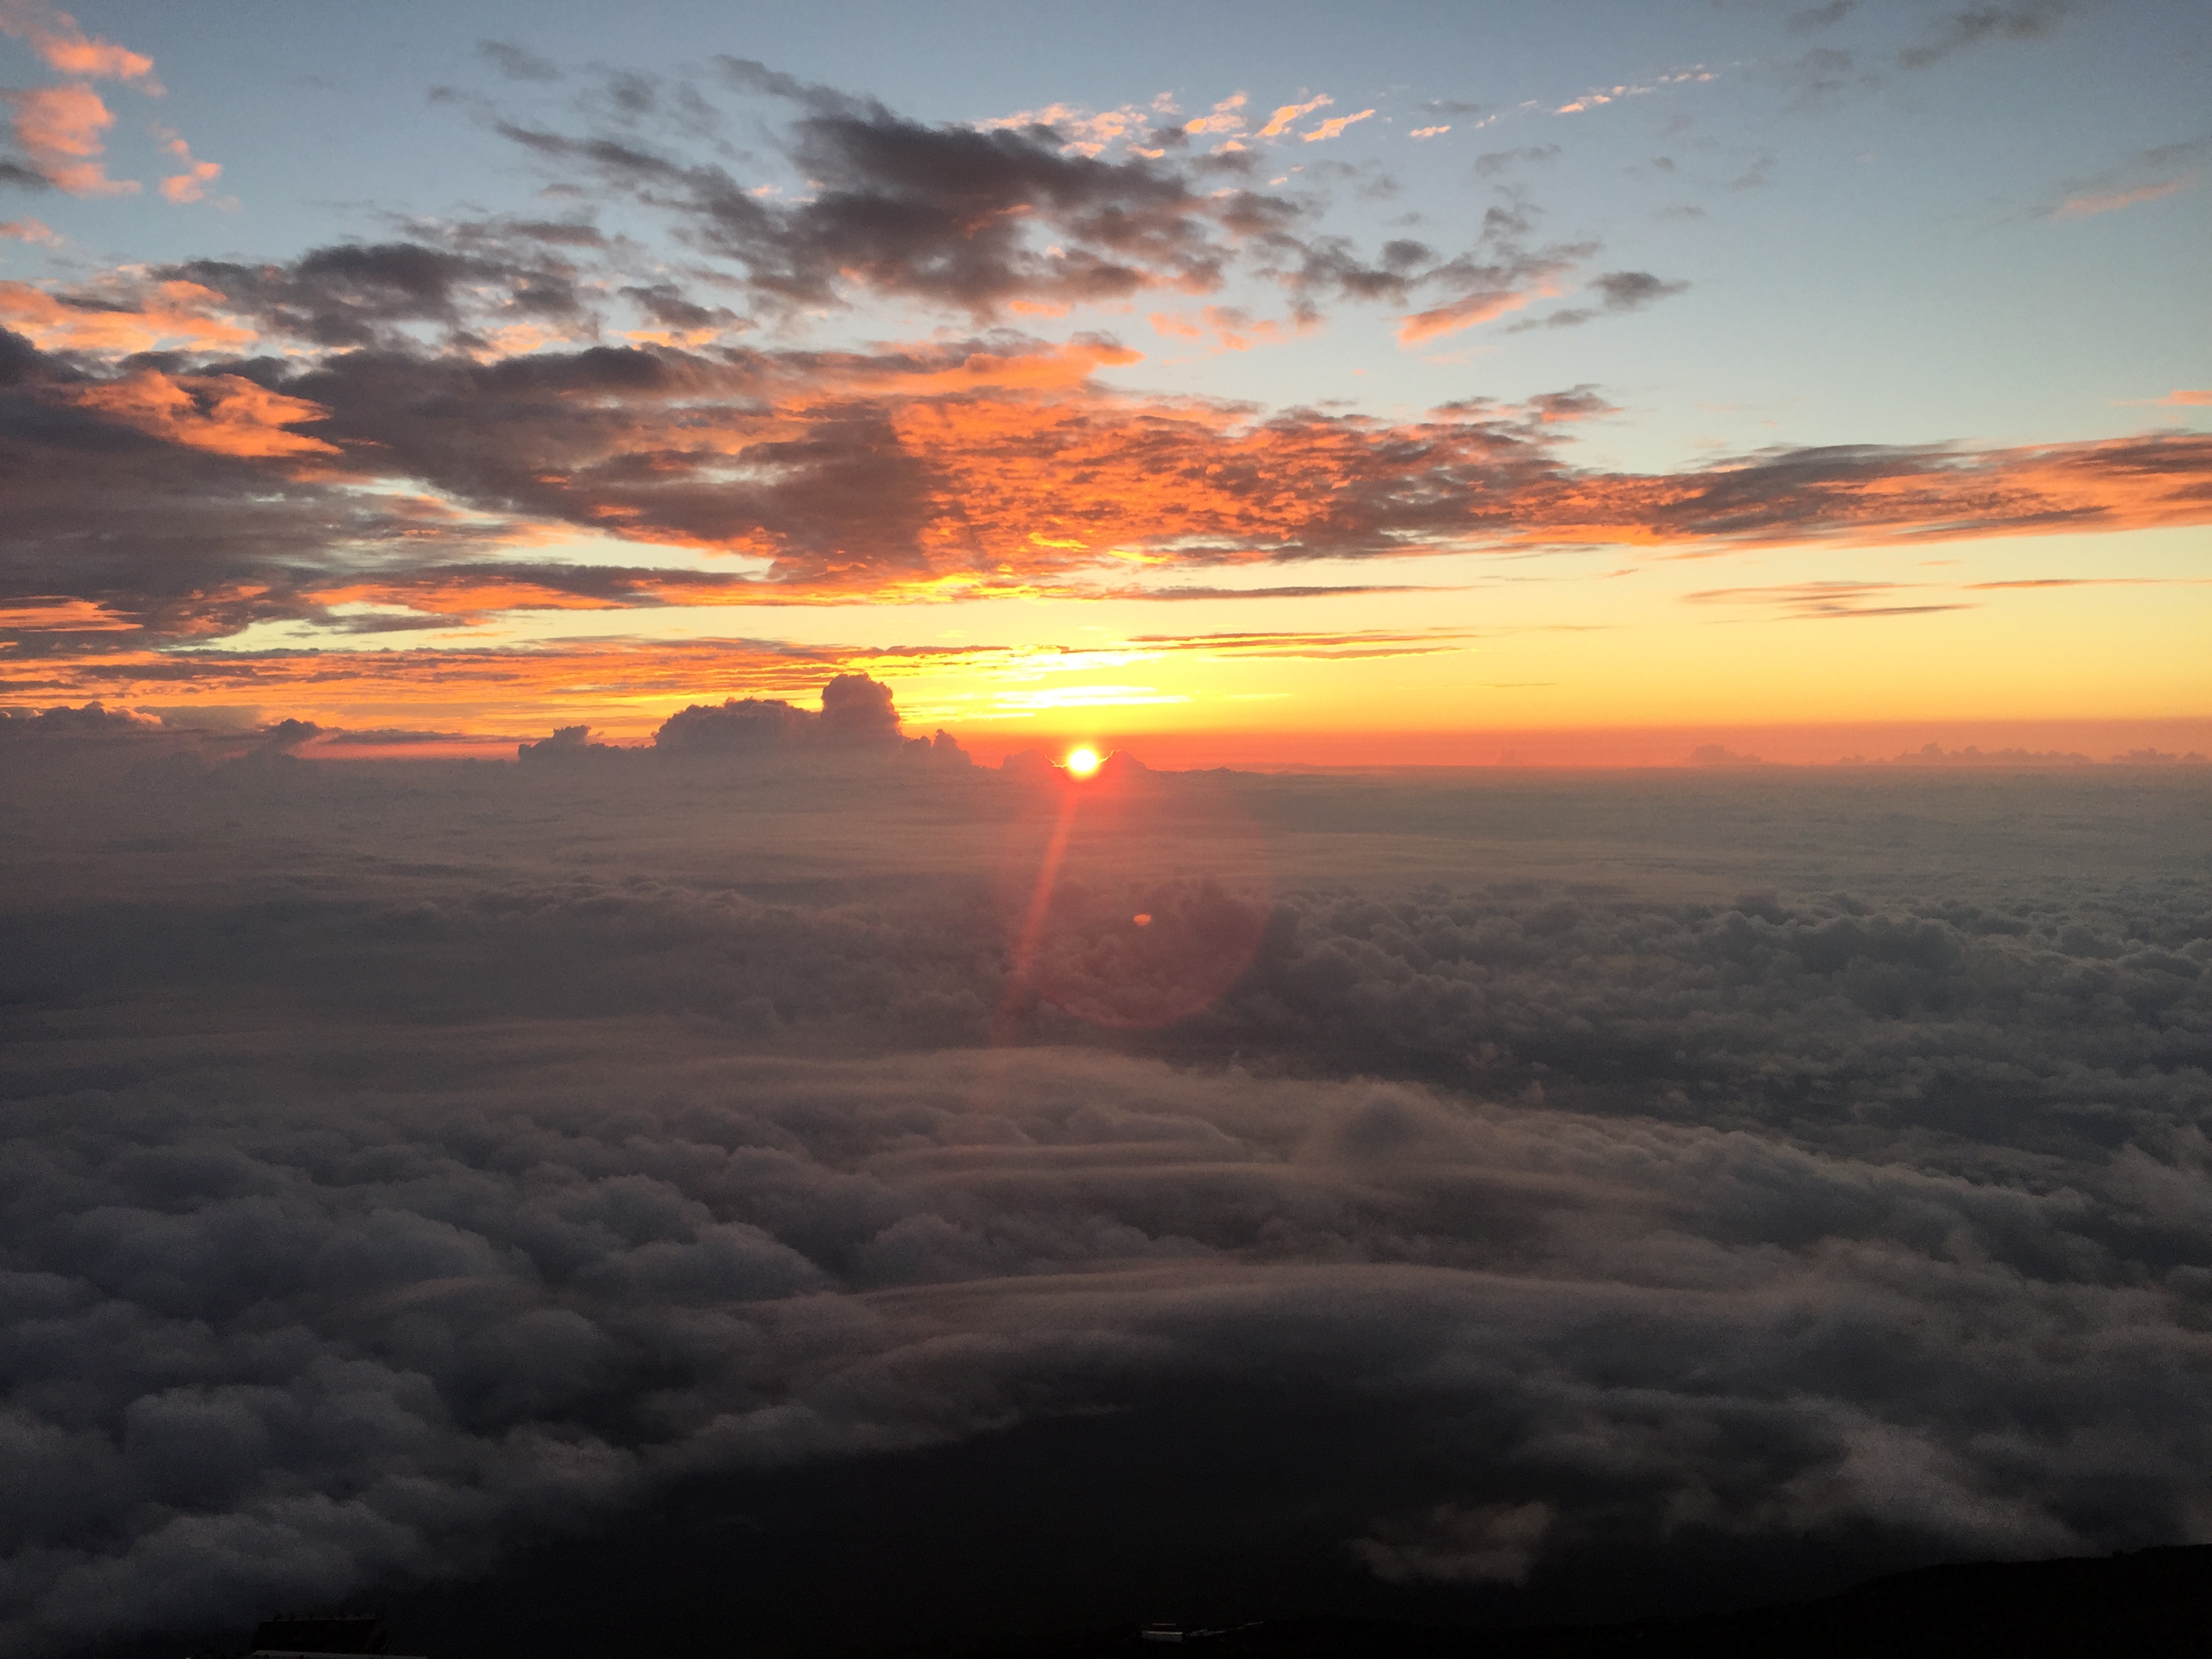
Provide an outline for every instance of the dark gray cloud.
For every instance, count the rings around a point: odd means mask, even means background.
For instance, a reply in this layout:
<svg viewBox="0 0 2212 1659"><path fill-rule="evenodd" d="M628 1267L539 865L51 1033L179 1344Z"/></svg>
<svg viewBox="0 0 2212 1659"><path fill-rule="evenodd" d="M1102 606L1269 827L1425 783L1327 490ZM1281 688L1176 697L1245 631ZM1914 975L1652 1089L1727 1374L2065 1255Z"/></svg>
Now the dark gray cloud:
<svg viewBox="0 0 2212 1659"><path fill-rule="evenodd" d="M1517 147L1480 155L1474 164L1474 171L1477 177L1488 179L1518 166L1547 163L1556 159L1561 152L1561 147L1555 143Z"/></svg>
<svg viewBox="0 0 2212 1659"><path fill-rule="evenodd" d="M1844 89L1853 79L1854 60L1850 52L1833 47L1814 46L1781 67L1780 74L1797 92L1790 107L1802 110L1816 106Z"/></svg>
<svg viewBox="0 0 2212 1659"><path fill-rule="evenodd" d="M2142 149L2094 173L2071 179L2039 210L2039 217L2071 219L2116 210L2193 188L2212 155L2212 132Z"/></svg>
<svg viewBox="0 0 2212 1659"><path fill-rule="evenodd" d="M65 744L71 745L136 738L161 730L159 721L124 709L111 710L94 702L81 708L57 707L42 710L0 708L0 743Z"/></svg>
<svg viewBox="0 0 2212 1659"><path fill-rule="evenodd" d="M509 80L543 83L561 80L562 72L554 63L519 43L487 40L478 43L477 53Z"/></svg>
<svg viewBox="0 0 2212 1659"><path fill-rule="evenodd" d="M0 593L34 601L8 628L16 660L53 653L73 655L130 649L132 635L184 640L233 633L256 621L315 614L320 608L298 591L337 571L378 563L411 543L442 544L458 554L499 538L497 525L417 515L251 455L226 454L141 431L79 396L102 385L124 386L154 365L133 362L118 375L91 377L64 355L37 352L20 337L0 331L0 462L9 473L9 510L0 528ZM275 362L225 365L241 378L282 382L289 372ZM35 601L53 597L83 601L42 627Z"/></svg>
<svg viewBox="0 0 2212 1659"><path fill-rule="evenodd" d="M286 264L254 265L200 259L163 268L163 278L200 284L269 331L328 348L395 347L411 343L410 329L428 330L430 343L470 347L488 343L483 330L520 322L571 325L586 321L574 267L549 254L558 241L594 238L588 228L525 225L497 228L477 226L462 238L481 251L462 252L416 241L334 246L314 249Z"/></svg>
<svg viewBox="0 0 2212 1659"><path fill-rule="evenodd" d="M1600 306L1564 308L1544 316L1513 325L1510 331L1578 326L1604 315L1615 315L1641 310L1661 299L1686 291L1691 284L1683 281L1665 281L1644 270L1602 273L1592 278L1590 285L1601 296Z"/></svg>
<svg viewBox="0 0 2212 1659"><path fill-rule="evenodd" d="M757 182L687 153L707 131L701 112L667 112L643 88L611 86L605 103L612 130L576 135L544 121L501 120L498 130L551 167L671 215L685 240L736 277L756 307L787 324L802 311L877 296L921 301L993 323L1013 307L1124 303L1140 295L1210 295L1240 266L1285 285L1301 317L1328 303L1449 304L1589 252L1581 246L1530 253L1499 244L1498 224L1486 221L1479 245L1449 257L1407 240L1370 252L1323 228L1331 184L1386 198L1396 185L1376 167L1320 162L1293 192L1254 186L1249 152L1192 155L1186 129L1171 121L1132 140L1133 152L1110 160L1054 125L929 125L900 115L872 99L801 80L750 60L719 58L723 82L737 94L797 106L779 142L781 163L804 186ZM1510 155L1543 161L1556 149L1536 145Z"/></svg>
<svg viewBox="0 0 2212 1659"><path fill-rule="evenodd" d="M1176 167L1066 154L1052 129L987 131L913 123L871 101L814 90L792 127L788 162L813 185L809 198L787 203L759 195L717 164L678 160L639 144L507 124L507 136L548 161L580 169L651 205L674 210L700 251L736 265L757 301L780 311L842 302L854 289L939 303L988 321L1017 299L1045 304L1121 301L1151 287L1199 295L1219 288L1235 239L1285 229L1303 216L1286 201L1243 190L1201 191ZM1060 250L1049 252L1031 236L1033 222Z"/></svg>
<svg viewBox="0 0 2212 1659"><path fill-rule="evenodd" d="M903 737L891 690L865 673L834 676L823 688L819 710L805 709L780 700L727 699L720 706L693 704L670 716L654 733L654 752L676 757L708 759L774 754L916 756L966 765L964 751L943 731L933 739ZM525 754L555 752L580 744L582 727L556 734L555 750L526 749Z"/></svg>
<svg viewBox="0 0 2212 1659"><path fill-rule="evenodd" d="M11 860L0 1220L10 1464L0 1606L19 1651L88 1652L139 1633L221 1632L276 1607L486 1571L533 1538L612 1529L686 1482L979 1440L1057 1418L1101 1422L1148 1390L1358 1401L1362 1458L1314 1461L1302 1496L1350 1571L1405 1595L1548 1594L1660 1558L1686 1530L1725 1550L1879 1539L1892 1561L2106 1548L2199 1536L2211 1448L2202 1311L2212 1276L2212 890L2197 865L2206 783L2197 768L2065 777L1704 775L1431 783L1134 775L1110 799L983 771L780 771L633 754L600 767L328 769L266 751L255 759L74 779L0 796ZM1244 967L1207 1007L1168 1025L1085 1018L1100 989L1160 988L1177 967L1134 948L1182 903L1192 947L1251 929ZM1025 974L1030 881L1066 799L1082 805Z"/></svg>
<svg viewBox="0 0 2212 1659"><path fill-rule="evenodd" d="M1793 32L1808 32L1832 26L1858 8L1859 0L1824 0L1824 3L1792 15L1788 25Z"/></svg>
<svg viewBox="0 0 2212 1659"><path fill-rule="evenodd" d="M1986 3L1966 7L1943 17L1924 39L1901 50L1897 56L1901 67L1922 69L1956 53L1986 45L2042 39L2054 33L2066 21L2091 9L2096 0L2011 0L2010 3Z"/></svg>

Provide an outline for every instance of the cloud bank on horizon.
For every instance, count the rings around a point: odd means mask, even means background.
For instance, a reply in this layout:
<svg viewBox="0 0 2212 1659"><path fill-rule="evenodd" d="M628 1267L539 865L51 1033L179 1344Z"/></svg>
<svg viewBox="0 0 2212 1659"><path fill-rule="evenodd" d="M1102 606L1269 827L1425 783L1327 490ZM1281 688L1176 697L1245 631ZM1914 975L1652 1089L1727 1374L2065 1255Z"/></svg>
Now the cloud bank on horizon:
<svg viewBox="0 0 2212 1659"><path fill-rule="evenodd" d="M1601 235L1552 234L1528 180L1558 166L1558 141L1485 150L1452 200L1378 218L1401 189L1387 159L1327 160L1401 115L1442 143L1452 110L1385 112L1316 92L1274 106L1238 92L1191 116L1167 96L1107 112L1059 102L963 122L916 118L882 100L732 54L702 54L682 76L572 68L507 43L482 46L484 85L432 94L538 186L527 208L386 217L374 234L288 252L102 264L71 253L39 279L0 278L0 448L10 508L0 532L0 683L16 702L234 696L243 681L378 678L398 697L524 650L549 681L581 677L612 629L629 641L628 696L647 695L690 647L726 634L727 612L1181 598L1195 585L1289 606L1293 592L1385 589L1364 571L1567 560L1605 550L1653 571L1674 558L1754 558L1783 550L1863 559L2030 536L2117 550L2131 532L2200 532L2212 513L2212 439L2186 426L2042 441L1773 444L1654 471L1599 459L1629 411L1596 383L1443 399L1421 412L1148 386L1124 318L1234 358L1311 349L1337 325L1389 326L1413 350L1489 331L1532 341L1653 325L1700 290L1679 272L1610 265ZM15 184L82 196L112 191L97 137L114 122L93 82L159 93L152 60L29 0L15 0L5 28L64 82L15 94ZM1965 12L1911 36L1881 73L1903 82L1982 51L2027 51L2068 25L2072 8ZM1453 115L1472 135L1509 117L1571 124L1779 69L1681 69L1540 108ZM2106 216L2075 203L2185 196L2200 142L2172 143L2075 185L2053 217ZM1984 580L1926 601L1849 611L1893 619L1980 610L2000 583ZM213 174L173 133L161 143L191 164L160 192L185 208ZM1792 25L1802 34L1849 25L1832 7ZM1761 613L1782 620L1840 613L1787 604ZM2186 412L2191 393L2137 400Z"/></svg>
<svg viewBox="0 0 2212 1659"><path fill-rule="evenodd" d="M768 704L693 708L654 752L550 743L520 766L334 771L289 759L296 730L215 765L171 754L106 772L8 756L9 897L0 1232L9 1478L0 1502L0 1626L24 1655L112 1652L240 1626L264 1611L491 1576L549 1536L617 1536L690 1491L1085 1421L1111 1457L1151 1431L1146 1399L1249 1399L1356 1419L1358 1455L1306 1462L1298 1492L1325 1571L1375 1595L1576 1597L1662 1562L1696 1595L1789 1584L1788 1550L1843 1572L1962 1556L2032 1556L2205 1539L2212 1179L2203 1123L2212 1052L2212 894L2202 871L2203 769L2053 777L1700 774L1449 785L1141 775L1076 787L901 741L882 689L848 684L811 718ZM1152 945L1176 928L1236 952L1193 1000ZM1198 1528L1235 1531L1252 1492L1231 1483L1186 1492ZM1086 803L1056 849L1043 927L1029 890L1065 799ZM900 1606L824 1613L806 1617L902 1630ZM58 744L113 741L81 718Z"/></svg>

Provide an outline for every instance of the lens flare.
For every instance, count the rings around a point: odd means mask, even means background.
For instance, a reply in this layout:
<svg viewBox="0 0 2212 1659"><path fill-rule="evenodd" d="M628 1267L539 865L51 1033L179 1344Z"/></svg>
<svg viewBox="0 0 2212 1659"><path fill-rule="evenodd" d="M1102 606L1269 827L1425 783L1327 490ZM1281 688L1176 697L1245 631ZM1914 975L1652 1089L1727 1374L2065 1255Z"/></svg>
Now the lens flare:
<svg viewBox="0 0 2212 1659"><path fill-rule="evenodd" d="M1066 757L1065 769L1070 775L1079 778L1088 778L1096 773L1102 763L1102 758L1093 748L1084 746L1071 750Z"/></svg>

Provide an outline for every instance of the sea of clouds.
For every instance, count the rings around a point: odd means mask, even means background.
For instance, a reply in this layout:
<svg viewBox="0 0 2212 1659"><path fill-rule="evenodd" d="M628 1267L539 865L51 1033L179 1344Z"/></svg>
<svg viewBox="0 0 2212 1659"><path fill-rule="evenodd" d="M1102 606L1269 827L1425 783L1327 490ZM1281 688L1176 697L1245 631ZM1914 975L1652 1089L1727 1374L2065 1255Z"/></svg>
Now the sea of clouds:
<svg viewBox="0 0 2212 1659"><path fill-rule="evenodd" d="M1378 1585L1492 1596L1679 1541L1850 1540L1889 1561L2051 1554L2212 1539L2212 866L2203 836L2212 786L2195 772L1887 777L1522 774L1273 778L1121 773L1076 805L1055 774L971 768L941 747L552 755L520 765L302 763L264 747L230 758L56 739L5 759L1 1190L0 1628L23 1655L111 1651L406 1583L468 1581L547 1537L614 1534L689 1482L958 1446L1182 1390L1352 1401L1392 1473L1334 1469L1311 1496L1346 1568Z"/></svg>

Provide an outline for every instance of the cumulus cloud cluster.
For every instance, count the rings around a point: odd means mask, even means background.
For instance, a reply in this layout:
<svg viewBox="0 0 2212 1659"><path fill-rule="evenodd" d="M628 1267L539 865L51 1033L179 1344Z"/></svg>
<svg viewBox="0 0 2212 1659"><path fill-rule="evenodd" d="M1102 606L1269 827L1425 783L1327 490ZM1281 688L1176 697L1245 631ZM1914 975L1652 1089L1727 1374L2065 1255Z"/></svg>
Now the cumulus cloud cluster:
<svg viewBox="0 0 2212 1659"><path fill-rule="evenodd" d="M1386 1586L1492 1594L1705 1540L1882 1540L1895 1561L2205 1539L2212 1164L2203 1127L2212 1054L2212 891L2190 859L2204 786L2193 769L2047 780L1904 775L1878 787L1729 775L1448 788L1136 775L1097 836L1051 835L1076 787L963 768L805 772L641 757L620 766L331 770L290 762L153 768L9 799L5 827L27 881L9 897L8 1143L0 1187L10 1451L0 1606L17 1651L67 1653L417 1580L481 1572L547 1530L613 1529L656 1495L702 1477L953 1444L1160 1390L1270 1391L1355 1401L1392 1479L1335 1471L1310 1493L1346 1565ZM1168 1025L1100 1015L1097 987L1156 982L1125 905L1184 896L1194 945L1250 927L1233 984ZM1097 978L1079 995L1024 969L1038 869L1057 844L1045 909Z"/></svg>

